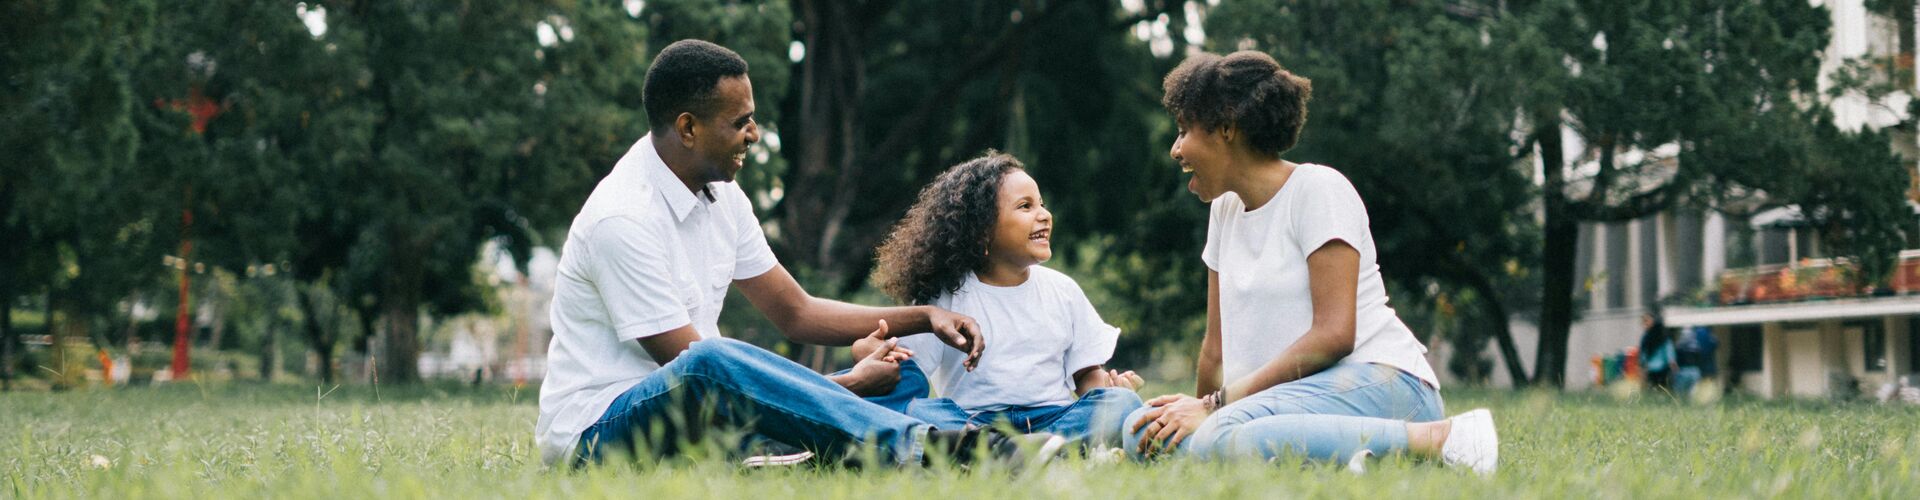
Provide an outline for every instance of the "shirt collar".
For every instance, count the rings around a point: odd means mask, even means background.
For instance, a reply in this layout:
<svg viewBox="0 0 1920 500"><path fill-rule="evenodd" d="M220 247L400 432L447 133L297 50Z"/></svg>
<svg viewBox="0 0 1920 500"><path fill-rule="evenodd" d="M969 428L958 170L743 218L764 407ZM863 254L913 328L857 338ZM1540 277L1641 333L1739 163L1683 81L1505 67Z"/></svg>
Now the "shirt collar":
<svg viewBox="0 0 1920 500"><path fill-rule="evenodd" d="M650 133L640 140L644 152L640 158L648 180L663 197L677 222L684 222L693 209L703 201L685 186L665 163L653 145ZM711 186L702 186L710 193Z"/></svg>

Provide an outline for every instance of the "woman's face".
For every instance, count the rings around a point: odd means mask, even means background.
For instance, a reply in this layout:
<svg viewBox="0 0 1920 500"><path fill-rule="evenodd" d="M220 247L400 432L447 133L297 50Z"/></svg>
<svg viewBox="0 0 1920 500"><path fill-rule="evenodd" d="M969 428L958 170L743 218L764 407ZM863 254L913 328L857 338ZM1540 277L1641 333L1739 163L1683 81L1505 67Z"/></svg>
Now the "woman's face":
<svg viewBox="0 0 1920 500"><path fill-rule="evenodd" d="M1170 151L1170 157L1178 163L1183 172L1193 174L1188 183L1188 189L1204 202L1210 202L1225 192L1224 183L1227 167L1227 145L1219 132L1204 126L1194 126L1188 123L1180 123L1177 137Z"/></svg>
<svg viewBox="0 0 1920 500"><path fill-rule="evenodd" d="M1048 261L1051 256L1050 238L1053 221L1052 215L1046 208L1036 182L1023 170L1013 170L1003 176L998 195L998 219L989 242L988 259L996 263L1022 268Z"/></svg>

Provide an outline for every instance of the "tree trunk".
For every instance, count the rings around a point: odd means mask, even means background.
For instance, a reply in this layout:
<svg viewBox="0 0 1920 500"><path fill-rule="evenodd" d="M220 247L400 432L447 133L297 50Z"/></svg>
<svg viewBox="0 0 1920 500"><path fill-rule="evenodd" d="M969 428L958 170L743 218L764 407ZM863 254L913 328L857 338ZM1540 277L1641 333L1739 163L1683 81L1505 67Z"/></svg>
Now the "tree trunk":
<svg viewBox="0 0 1920 500"><path fill-rule="evenodd" d="M337 328L330 329L320 323L318 312L309 294L319 292L309 289L295 289L295 296L304 318L304 324L309 347L315 354L319 365L318 374L323 383L332 383L335 379L332 365Z"/></svg>
<svg viewBox="0 0 1920 500"><path fill-rule="evenodd" d="M1512 334L1507 311L1489 281L1476 271L1468 269L1465 274L1469 284L1479 296L1483 309L1483 313L1488 317L1493 329L1492 334L1499 348L1503 363L1516 387L1523 385L1529 381L1522 364Z"/></svg>
<svg viewBox="0 0 1920 500"><path fill-rule="evenodd" d="M792 168L780 220L782 245L793 262L806 264L835 284L846 270L835 247L843 231L856 191L859 172L856 153L860 97L864 82L864 31L858 6L848 1L794 0L792 6L801 27L796 34L805 44L808 54L795 68L797 114L785 130Z"/></svg>
<svg viewBox="0 0 1920 500"><path fill-rule="evenodd" d="M1562 144L1560 138L1560 121L1556 118L1537 120L1536 136L1543 164L1544 178L1543 200L1545 212L1544 216L1543 281L1538 349L1536 359L1534 385L1558 388L1564 386L1568 344L1572 315L1576 266L1575 262L1578 240L1578 221L1573 218L1565 192L1565 186Z"/></svg>
<svg viewBox="0 0 1920 500"><path fill-rule="evenodd" d="M390 271L381 297L384 321L386 329L381 355L377 359L377 372L381 381L394 384L411 384L419 381L418 360L420 349L418 335L418 324L423 271L416 260L404 256L393 261L394 268ZM418 248L403 246L395 249L404 252Z"/></svg>
<svg viewBox="0 0 1920 500"><path fill-rule="evenodd" d="M11 391L14 374L14 358L15 332L13 326L11 313L13 301L12 292L0 293L0 392Z"/></svg>
<svg viewBox="0 0 1920 500"><path fill-rule="evenodd" d="M262 342L260 357L260 377L262 381L269 382L273 381L273 375L278 369L278 347L280 335L278 333L279 321L269 319L266 324L265 338Z"/></svg>
<svg viewBox="0 0 1920 500"><path fill-rule="evenodd" d="M80 312L78 305L62 297L62 293L50 293L49 306L51 313L46 317L52 344L52 363L55 373L53 387L58 390L72 389L84 385L84 364L72 362L76 358L84 359L86 354L70 352L74 341L88 337L85 315Z"/></svg>

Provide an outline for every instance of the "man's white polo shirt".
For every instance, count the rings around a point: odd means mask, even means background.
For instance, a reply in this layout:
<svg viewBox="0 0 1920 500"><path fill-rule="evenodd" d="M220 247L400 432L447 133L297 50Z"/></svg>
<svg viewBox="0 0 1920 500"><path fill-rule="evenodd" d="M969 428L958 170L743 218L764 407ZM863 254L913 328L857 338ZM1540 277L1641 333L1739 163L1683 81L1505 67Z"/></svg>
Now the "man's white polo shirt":
<svg viewBox="0 0 1920 500"><path fill-rule="evenodd" d="M552 336L540 398L540 413L534 434L545 464L554 465L569 455L583 431L601 418L614 399L660 367L635 340L691 324L703 339L721 336L716 325L730 282L767 273L777 263L745 193L733 182L708 184L712 199L689 190L667 167L653 146L650 135L639 140L595 188L569 229L561 254L551 313Z"/></svg>

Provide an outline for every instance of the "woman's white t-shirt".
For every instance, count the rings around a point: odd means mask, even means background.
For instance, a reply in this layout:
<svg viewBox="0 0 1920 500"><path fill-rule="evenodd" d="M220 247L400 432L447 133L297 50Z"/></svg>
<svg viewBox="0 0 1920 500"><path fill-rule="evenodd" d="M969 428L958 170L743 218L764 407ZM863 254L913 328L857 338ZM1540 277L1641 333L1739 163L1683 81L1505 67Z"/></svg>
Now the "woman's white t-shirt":
<svg viewBox="0 0 1920 500"><path fill-rule="evenodd" d="M1073 374L1081 369L1106 363L1113 353L1120 330L1103 322L1081 289L1068 275L1040 266L1032 266L1026 283L1005 288L986 284L969 272L958 291L940 296L929 304L974 318L980 327L985 347L977 367L969 373L962 365L966 355L944 344L933 335L916 335L903 338L901 344L915 352L915 361L928 376L934 391L970 412L995 411L1009 408L1067 405L1076 400Z"/></svg>
<svg viewBox="0 0 1920 500"><path fill-rule="evenodd" d="M1373 362L1401 369L1439 388L1434 372L1424 355L1426 350L1390 307L1377 262L1377 254L1365 206L1351 183L1335 169L1315 164L1300 164L1270 202L1250 212L1237 194L1227 193L1213 201L1203 259L1210 269L1218 272L1224 382L1230 383L1248 375L1273 360L1305 334L1314 320L1307 256L1331 241L1342 240L1360 252L1356 297L1355 349L1341 362Z"/></svg>

